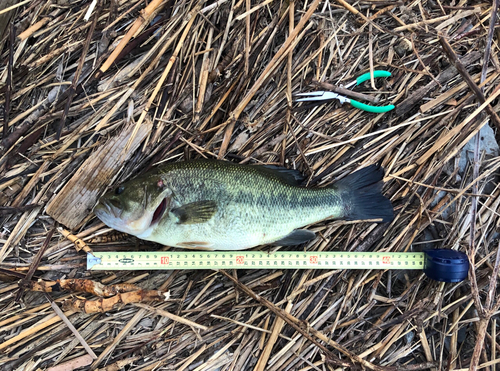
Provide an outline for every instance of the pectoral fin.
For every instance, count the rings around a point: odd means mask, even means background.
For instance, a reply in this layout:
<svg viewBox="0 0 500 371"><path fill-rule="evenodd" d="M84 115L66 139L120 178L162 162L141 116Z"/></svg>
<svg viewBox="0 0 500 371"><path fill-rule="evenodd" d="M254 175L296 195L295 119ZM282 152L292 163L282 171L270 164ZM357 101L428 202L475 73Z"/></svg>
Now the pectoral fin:
<svg viewBox="0 0 500 371"><path fill-rule="evenodd" d="M179 218L178 224L194 224L201 223L205 222L209 220L213 217L217 210L217 205L215 201L199 201L190 203L174 209L171 211Z"/></svg>
<svg viewBox="0 0 500 371"><path fill-rule="evenodd" d="M307 242L315 238L315 233L307 230L298 229L293 231L289 234L281 239L277 241L273 242L273 245L284 246L288 246L295 245Z"/></svg>

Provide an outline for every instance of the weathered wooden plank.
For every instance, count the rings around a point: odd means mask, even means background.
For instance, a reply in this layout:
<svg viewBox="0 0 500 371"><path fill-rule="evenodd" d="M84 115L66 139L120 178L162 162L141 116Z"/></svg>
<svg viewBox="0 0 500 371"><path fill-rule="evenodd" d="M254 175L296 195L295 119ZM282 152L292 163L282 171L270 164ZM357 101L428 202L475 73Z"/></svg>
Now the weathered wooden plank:
<svg viewBox="0 0 500 371"><path fill-rule="evenodd" d="M148 122L143 122L138 131L134 139L130 148L127 152L123 152L126 145L134 128L134 125L127 126L122 132L95 151L83 164L63 188L50 202L46 210L47 214L62 224L69 228L74 228L82 222L89 214L92 210L99 197L108 185L110 181L117 173L123 163L128 160L133 153L144 139L151 129L152 125Z"/></svg>

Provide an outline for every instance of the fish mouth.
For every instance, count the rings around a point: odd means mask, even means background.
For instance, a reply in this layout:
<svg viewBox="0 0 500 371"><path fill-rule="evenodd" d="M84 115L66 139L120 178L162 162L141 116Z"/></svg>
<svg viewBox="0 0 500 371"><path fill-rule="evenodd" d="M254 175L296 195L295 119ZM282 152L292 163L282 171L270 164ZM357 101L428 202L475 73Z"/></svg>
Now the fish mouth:
<svg viewBox="0 0 500 371"><path fill-rule="evenodd" d="M109 215L109 213L105 206L101 203L99 203L94 207L93 212L101 221L106 215Z"/></svg>
<svg viewBox="0 0 500 371"><path fill-rule="evenodd" d="M123 229L123 221L121 217L122 210L119 209L115 206L103 199L101 199L98 203L93 210L95 216L108 226L115 229L119 230L123 232L128 232Z"/></svg>
<svg viewBox="0 0 500 371"><path fill-rule="evenodd" d="M167 206L167 198L164 198L156 209L153 215L152 222L151 220L150 226L151 226L159 222L159 221L164 214L166 210Z"/></svg>
<svg viewBox="0 0 500 371"><path fill-rule="evenodd" d="M106 200L105 199L101 199L98 204L94 207L94 215L95 213L97 217L104 216L107 214L114 217L118 217L120 213L119 210Z"/></svg>

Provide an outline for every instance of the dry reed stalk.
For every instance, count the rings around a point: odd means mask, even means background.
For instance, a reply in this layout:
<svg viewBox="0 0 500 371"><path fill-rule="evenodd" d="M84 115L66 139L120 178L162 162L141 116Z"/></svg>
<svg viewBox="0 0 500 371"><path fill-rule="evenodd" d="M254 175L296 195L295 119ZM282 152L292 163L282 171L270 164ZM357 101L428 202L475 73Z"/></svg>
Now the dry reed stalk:
<svg viewBox="0 0 500 371"><path fill-rule="evenodd" d="M51 316L51 318L45 320L39 324L35 326L29 328L19 334L0 344L0 350L4 349L9 346L21 340L31 336L37 334L41 331L57 322L61 321L61 318L56 316ZM75 312L68 311L63 314L67 317Z"/></svg>
<svg viewBox="0 0 500 371"><path fill-rule="evenodd" d="M136 306L155 312L155 313L180 323L196 328L206 331L210 329L209 328L205 326L198 324L194 322L178 316L163 310L151 307L147 305L137 303L139 304L135 304Z"/></svg>
<svg viewBox="0 0 500 371"><path fill-rule="evenodd" d="M134 316L113 340L112 342L100 355L92 364L90 368L91 370L95 370L100 364L103 360L119 343L137 323L141 319L143 318L146 313L146 309L140 309Z"/></svg>
<svg viewBox="0 0 500 371"><path fill-rule="evenodd" d="M204 1L202 0L197 5L187 16L189 20L185 27L183 32L177 45L172 55L169 59L168 63L155 88L153 92L147 102L145 107L142 112L137 122L126 146L123 151L130 151L133 142L152 104L155 99L173 66L179 53L196 18L196 13L200 10L202 5Z"/></svg>
<svg viewBox="0 0 500 371"><path fill-rule="evenodd" d="M318 6L320 1L321 0L314 0L309 7L308 11L306 12L280 49L273 57L253 86L230 115L230 121L227 121L228 126L226 129L223 142L219 151L218 158L223 158L227 149L232 132L234 128L234 123L239 117L243 110L256 93L261 86L269 77L269 76L278 66L291 44L303 28Z"/></svg>
<svg viewBox="0 0 500 371"><path fill-rule="evenodd" d="M52 308L61 319L71 331L90 356L91 356L93 360L97 359L97 356L95 354L78 331L68 319L60 308L54 302L47 294L46 296L47 298L50 302Z"/></svg>
<svg viewBox="0 0 500 371"><path fill-rule="evenodd" d="M266 342L266 345L264 349L254 370L257 371L264 371L272 350L278 338L278 336L281 331L285 321L281 317L277 317L273 326L273 329L269 338ZM286 312L289 313L292 307L292 303L288 303L285 309Z"/></svg>
<svg viewBox="0 0 500 371"><path fill-rule="evenodd" d="M163 0L152 0L148 5L141 13L140 17L137 18L133 24L129 29L126 34L120 41L120 42L116 47L111 54L99 69L101 74L106 72L111 66L130 40L139 29L144 23L149 21L149 18L158 7L159 7Z"/></svg>

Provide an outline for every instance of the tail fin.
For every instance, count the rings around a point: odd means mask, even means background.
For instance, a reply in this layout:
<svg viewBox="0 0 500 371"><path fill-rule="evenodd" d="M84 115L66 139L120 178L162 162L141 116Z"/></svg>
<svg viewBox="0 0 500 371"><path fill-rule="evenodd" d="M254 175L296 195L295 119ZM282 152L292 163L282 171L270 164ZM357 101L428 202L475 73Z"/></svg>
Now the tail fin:
<svg viewBox="0 0 500 371"><path fill-rule="evenodd" d="M345 213L342 219L349 220L382 219L382 222L391 222L394 218L394 214L391 202L385 197L381 193L384 170L380 165L371 165L356 172L342 179L333 185L341 195L342 200L345 206Z"/></svg>

